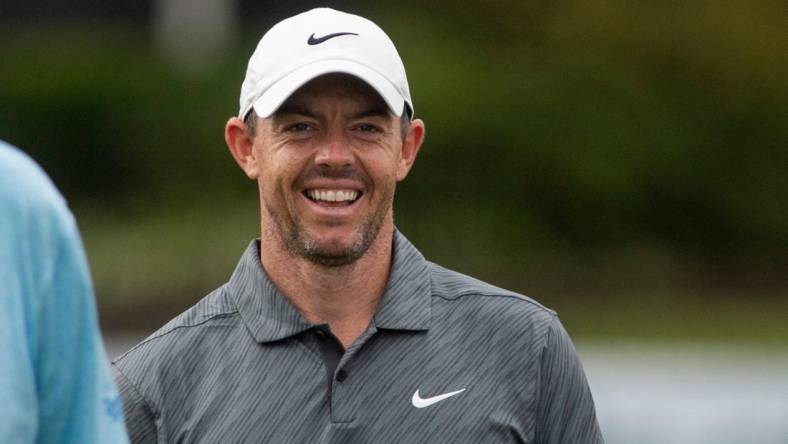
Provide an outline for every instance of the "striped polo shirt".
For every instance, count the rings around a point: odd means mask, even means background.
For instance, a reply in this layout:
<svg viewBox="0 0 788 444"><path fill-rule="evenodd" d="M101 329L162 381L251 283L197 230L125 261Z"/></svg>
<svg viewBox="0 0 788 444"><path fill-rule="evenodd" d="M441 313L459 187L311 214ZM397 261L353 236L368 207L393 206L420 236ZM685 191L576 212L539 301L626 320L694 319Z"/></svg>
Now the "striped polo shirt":
<svg viewBox="0 0 788 444"><path fill-rule="evenodd" d="M113 369L124 403L124 412L132 443L492 443L603 443L586 378L573 345L554 312L528 298L429 263L401 233L394 231L392 269L383 298L367 330L345 351L328 326L308 323L273 284L261 266L258 240L250 244L228 282L113 362Z"/></svg>

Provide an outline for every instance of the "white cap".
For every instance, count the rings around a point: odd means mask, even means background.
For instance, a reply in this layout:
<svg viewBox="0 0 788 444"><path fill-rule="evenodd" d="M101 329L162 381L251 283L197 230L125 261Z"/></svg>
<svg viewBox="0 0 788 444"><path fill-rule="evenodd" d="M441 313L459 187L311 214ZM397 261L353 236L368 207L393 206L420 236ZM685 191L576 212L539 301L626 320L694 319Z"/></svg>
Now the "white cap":
<svg viewBox="0 0 788 444"><path fill-rule="evenodd" d="M304 84L321 75L331 73L346 73L362 79L377 91L395 115L401 116L405 103L413 116L413 108L404 66L393 43L382 29L368 19L327 8L317 8L286 19L273 26L262 38L249 61L246 76L241 88L239 117L244 118L253 107L258 116L265 118L273 114L286 99Z"/></svg>

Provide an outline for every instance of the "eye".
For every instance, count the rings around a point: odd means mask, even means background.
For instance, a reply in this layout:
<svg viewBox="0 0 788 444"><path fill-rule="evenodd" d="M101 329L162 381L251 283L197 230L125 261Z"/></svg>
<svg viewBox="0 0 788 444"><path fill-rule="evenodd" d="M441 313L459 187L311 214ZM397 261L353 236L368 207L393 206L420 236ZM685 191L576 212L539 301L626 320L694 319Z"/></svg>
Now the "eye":
<svg viewBox="0 0 788 444"><path fill-rule="evenodd" d="M356 126L356 130L366 133L381 133L382 129L379 127L375 125L367 123L363 123Z"/></svg>
<svg viewBox="0 0 788 444"><path fill-rule="evenodd" d="M297 132L295 133L309 131L314 129L314 127L309 124L305 122L298 122L287 127L286 130L290 132Z"/></svg>

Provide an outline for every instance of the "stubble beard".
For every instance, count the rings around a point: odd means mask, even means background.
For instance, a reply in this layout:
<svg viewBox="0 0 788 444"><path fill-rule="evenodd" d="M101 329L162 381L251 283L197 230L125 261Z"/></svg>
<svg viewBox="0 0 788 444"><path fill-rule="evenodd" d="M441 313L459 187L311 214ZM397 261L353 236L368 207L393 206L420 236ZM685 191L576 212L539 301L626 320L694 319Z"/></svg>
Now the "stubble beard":
<svg viewBox="0 0 788 444"><path fill-rule="evenodd" d="M335 267L344 266L354 263L366 253L377 238L384 223L387 214L393 203L393 191L387 191L375 212L362 220L357 232L355 242L348 247L342 248L334 244L322 244L308 234L307 230L300 218L292 212L286 213L278 211L266 202L266 209L275 227L277 235L281 240L285 248L291 255L303 258L315 264L327 267Z"/></svg>

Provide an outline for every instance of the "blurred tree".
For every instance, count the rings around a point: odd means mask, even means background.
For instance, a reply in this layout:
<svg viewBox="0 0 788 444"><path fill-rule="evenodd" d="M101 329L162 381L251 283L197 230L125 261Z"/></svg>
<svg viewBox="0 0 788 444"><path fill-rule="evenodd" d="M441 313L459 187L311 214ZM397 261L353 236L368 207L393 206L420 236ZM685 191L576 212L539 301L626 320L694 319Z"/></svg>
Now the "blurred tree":
<svg viewBox="0 0 788 444"><path fill-rule="evenodd" d="M698 276L726 283L733 277L785 288L788 259L788 108L787 7L779 0L719 3L708 0L660 3L637 1L465 1L425 11L421 2L404 0L397 2L341 4L379 22L395 40L408 69L417 114L427 121L427 143L413 172L398 194L398 224L436 259L465 270L522 277L521 269L538 269L540 260L555 254L588 265L624 250L638 262L630 267L633 274L651 266L656 276L666 260ZM225 152L221 126L236 110L237 95L249 52L269 23L290 13L297 6L239 1L238 43L197 76L183 76L154 54L150 29L123 22L15 23L0 30L0 56L9 61L0 72L0 137L29 148L77 206L98 204L98 213L131 211L144 218L181 208L247 207L253 189ZM193 217L183 220L182 231L212 235Z"/></svg>

